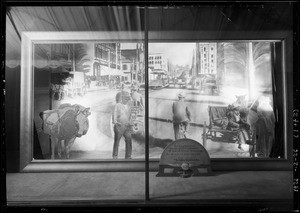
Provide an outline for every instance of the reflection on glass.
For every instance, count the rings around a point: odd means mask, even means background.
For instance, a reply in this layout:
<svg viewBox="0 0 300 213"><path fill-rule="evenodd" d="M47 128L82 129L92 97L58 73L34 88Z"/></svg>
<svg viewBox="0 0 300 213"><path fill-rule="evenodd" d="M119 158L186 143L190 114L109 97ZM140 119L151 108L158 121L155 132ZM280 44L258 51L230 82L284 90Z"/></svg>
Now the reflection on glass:
<svg viewBox="0 0 300 213"><path fill-rule="evenodd" d="M198 141L206 148L211 158L269 157L274 139L275 119L273 105L271 47L272 42L211 42L189 43L149 43L149 111L150 157L158 158L166 146L174 140L186 137Z"/></svg>
<svg viewBox="0 0 300 213"><path fill-rule="evenodd" d="M88 42L84 43L36 44L34 45L34 123L36 134L34 141L34 154L37 159L126 159L144 158L144 72L144 48L142 43L107 43Z"/></svg>

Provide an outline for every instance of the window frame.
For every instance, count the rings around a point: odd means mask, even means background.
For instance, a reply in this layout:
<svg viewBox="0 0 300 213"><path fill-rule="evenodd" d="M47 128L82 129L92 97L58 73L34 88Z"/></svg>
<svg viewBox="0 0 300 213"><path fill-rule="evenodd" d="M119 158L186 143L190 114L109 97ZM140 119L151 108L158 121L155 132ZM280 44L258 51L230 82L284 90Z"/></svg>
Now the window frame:
<svg viewBox="0 0 300 213"><path fill-rule="evenodd" d="M145 159L120 160L33 160L33 90L33 45L36 43L77 43L89 41L106 42L149 42L186 42L247 41L245 40L262 41L278 40L282 42L282 71L284 76L282 80L283 86L283 94L284 144L285 159L269 159L249 158L245 159L231 158L212 158L211 161L213 171L271 170L292 170L292 156L293 138L291 133L293 129L292 124L287 120L292 120L292 96L287 99L288 92L292 91L292 86L288 87L287 74L293 75L293 31L252 32L242 31L228 31L219 33L206 31L175 31L148 31L147 41L145 41L144 32L137 32L119 31L117 32L105 31L97 32L22 32L21 57L21 78L20 123L20 164L20 172L95 172L102 171L106 172L113 171L121 172L125 171L144 172L146 163L149 167L149 171L158 171L159 159L150 159L145 156ZM145 63L145 67L148 67L148 59ZM148 70L146 69L145 75L148 75ZM149 100L145 100L146 104ZM148 111L145 116L148 116Z"/></svg>

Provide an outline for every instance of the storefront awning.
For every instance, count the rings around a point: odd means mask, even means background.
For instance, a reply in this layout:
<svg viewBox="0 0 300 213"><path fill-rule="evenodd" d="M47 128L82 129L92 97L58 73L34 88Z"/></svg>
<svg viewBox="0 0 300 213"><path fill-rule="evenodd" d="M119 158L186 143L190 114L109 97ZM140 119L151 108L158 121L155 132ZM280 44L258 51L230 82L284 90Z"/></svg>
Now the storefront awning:
<svg viewBox="0 0 300 213"><path fill-rule="evenodd" d="M120 70L112 68L105 66L100 66L101 74L99 75L104 76L108 75L113 76L125 76L122 70Z"/></svg>

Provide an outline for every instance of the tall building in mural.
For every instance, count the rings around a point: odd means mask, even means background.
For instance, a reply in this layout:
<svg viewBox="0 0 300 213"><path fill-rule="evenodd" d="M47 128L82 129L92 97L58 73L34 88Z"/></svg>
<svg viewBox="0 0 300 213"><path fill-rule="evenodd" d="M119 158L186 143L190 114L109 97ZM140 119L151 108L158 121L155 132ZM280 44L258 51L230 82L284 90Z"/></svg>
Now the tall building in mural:
<svg viewBox="0 0 300 213"><path fill-rule="evenodd" d="M148 64L149 68L153 71L160 72L164 72L166 75L168 72L168 59L163 55L165 54L157 53L156 54L150 53L148 58L149 60Z"/></svg>
<svg viewBox="0 0 300 213"><path fill-rule="evenodd" d="M217 43L196 43L196 49L194 55L195 58L193 60L194 69L192 69L192 73L194 76L198 76L204 74L212 74L216 75L217 73Z"/></svg>
<svg viewBox="0 0 300 213"><path fill-rule="evenodd" d="M122 60L122 68L124 75L124 80L130 82L137 81L141 83L145 82L144 81L145 70L144 65L144 51L143 44L139 43L137 43L134 49L123 49L121 50Z"/></svg>
<svg viewBox="0 0 300 213"><path fill-rule="evenodd" d="M94 50L94 60L93 71L93 75L97 77L118 76L122 76L121 65L121 54L120 43L95 43Z"/></svg>

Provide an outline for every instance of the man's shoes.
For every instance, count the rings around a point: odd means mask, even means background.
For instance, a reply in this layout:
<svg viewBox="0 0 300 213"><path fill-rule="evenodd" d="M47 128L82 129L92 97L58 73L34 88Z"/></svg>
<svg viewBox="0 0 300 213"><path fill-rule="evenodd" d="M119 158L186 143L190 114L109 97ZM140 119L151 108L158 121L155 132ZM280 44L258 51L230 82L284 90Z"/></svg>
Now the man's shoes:
<svg viewBox="0 0 300 213"><path fill-rule="evenodd" d="M113 156L113 159L118 159L118 156Z"/></svg>

